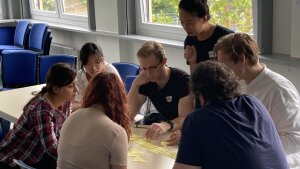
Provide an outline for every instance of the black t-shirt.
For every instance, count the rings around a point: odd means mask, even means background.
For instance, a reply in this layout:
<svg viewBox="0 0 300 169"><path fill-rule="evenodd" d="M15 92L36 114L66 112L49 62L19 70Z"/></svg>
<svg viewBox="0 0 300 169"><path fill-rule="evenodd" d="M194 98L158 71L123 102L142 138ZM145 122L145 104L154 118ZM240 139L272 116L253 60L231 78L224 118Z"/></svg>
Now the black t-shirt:
<svg viewBox="0 0 300 169"><path fill-rule="evenodd" d="M203 108L196 110L187 116L183 124L180 144L178 150L176 162L194 166L202 166L203 169L256 169L287 169L288 167L286 159L280 139L275 126L268 112L262 103L255 97L247 95L242 95L236 98L222 102L214 102L210 103Z"/></svg>
<svg viewBox="0 0 300 169"><path fill-rule="evenodd" d="M187 45L193 46L192 45L196 48L197 54L197 63L204 61L209 59L209 52L212 51L214 46L219 38L230 33L233 33L233 31L219 25L216 25L216 27L213 33L208 39L201 41L198 40L196 36L187 36L184 43L184 47L185 49Z"/></svg>
<svg viewBox="0 0 300 169"><path fill-rule="evenodd" d="M163 88L159 89L158 85L154 82L150 82L139 87L139 93L143 95L148 96L151 101L159 113L160 113L164 116L165 120L173 120L173 119L178 117L178 108L179 100L189 94L189 75L185 72L184 71L177 68L171 68L170 66L170 77L167 83Z"/></svg>

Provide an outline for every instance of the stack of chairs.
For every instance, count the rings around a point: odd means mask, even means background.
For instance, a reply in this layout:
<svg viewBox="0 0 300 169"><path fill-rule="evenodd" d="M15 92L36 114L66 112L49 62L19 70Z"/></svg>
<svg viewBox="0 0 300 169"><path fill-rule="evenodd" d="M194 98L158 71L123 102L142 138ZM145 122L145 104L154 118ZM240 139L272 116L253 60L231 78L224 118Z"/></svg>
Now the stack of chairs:
<svg viewBox="0 0 300 169"><path fill-rule="evenodd" d="M2 77L3 87L1 90L6 90L11 88L15 88L34 85L38 83L37 72L38 74L38 68L39 61L38 56L43 55L48 55L49 53L52 39L51 35L51 31L48 25L43 23L33 23L31 27L29 26L29 22L25 20L22 20L18 22L15 30L14 45L0 45L0 54L2 58L1 64L2 72Z"/></svg>
<svg viewBox="0 0 300 169"><path fill-rule="evenodd" d="M120 75L124 84L125 84L125 88L127 92L129 92L131 85L133 81L139 73L139 66L135 64L126 62L116 62L111 64L118 70L118 72Z"/></svg>

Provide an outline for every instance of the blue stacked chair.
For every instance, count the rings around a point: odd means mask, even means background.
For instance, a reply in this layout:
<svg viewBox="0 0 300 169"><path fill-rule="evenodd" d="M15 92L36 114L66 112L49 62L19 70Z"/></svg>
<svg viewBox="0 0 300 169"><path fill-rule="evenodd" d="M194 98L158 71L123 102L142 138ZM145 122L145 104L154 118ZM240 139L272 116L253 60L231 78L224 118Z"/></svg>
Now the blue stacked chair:
<svg viewBox="0 0 300 169"><path fill-rule="evenodd" d="M125 83L127 76L134 76L139 74L139 66L135 64L126 62L115 62L117 63L112 63L112 64L118 71L118 72L120 75L124 83Z"/></svg>
<svg viewBox="0 0 300 169"><path fill-rule="evenodd" d="M37 71L36 67L37 63L37 53L31 51L15 50L5 50L1 53L3 54L2 63L2 77L3 87L10 88L15 88L34 85L37 84L37 80L36 75Z"/></svg>
<svg viewBox="0 0 300 169"><path fill-rule="evenodd" d="M29 21L25 20L20 20L17 24L16 29L15 27L14 40L14 44L12 45L0 45L0 54L1 54L3 50L20 50L25 49L26 44L29 32Z"/></svg>
<svg viewBox="0 0 300 169"><path fill-rule="evenodd" d="M127 93L129 92L132 84L135 79L136 79L137 75L130 75L129 77L129 74L126 78L125 82L125 86Z"/></svg>
<svg viewBox="0 0 300 169"><path fill-rule="evenodd" d="M76 56L70 55L44 55L39 57L39 83L41 84L46 82L46 75L50 67L59 62L68 63L75 66L76 64L76 60L77 60Z"/></svg>
<svg viewBox="0 0 300 169"><path fill-rule="evenodd" d="M29 33L28 50L30 50L35 52L39 55L45 54L45 47L47 43L47 40L49 40L51 32L50 30L49 32L49 27L47 24L41 23L34 23L31 28L30 35Z"/></svg>

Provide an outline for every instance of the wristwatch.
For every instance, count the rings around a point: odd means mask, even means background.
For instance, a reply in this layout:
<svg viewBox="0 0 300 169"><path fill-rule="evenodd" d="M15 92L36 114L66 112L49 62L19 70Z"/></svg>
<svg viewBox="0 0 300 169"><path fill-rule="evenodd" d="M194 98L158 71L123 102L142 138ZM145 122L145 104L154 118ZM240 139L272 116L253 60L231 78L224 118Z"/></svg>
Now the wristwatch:
<svg viewBox="0 0 300 169"><path fill-rule="evenodd" d="M168 120L164 122L168 123L170 125L170 129L167 131L172 131L172 130L174 127L174 123L172 121Z"/></svg>

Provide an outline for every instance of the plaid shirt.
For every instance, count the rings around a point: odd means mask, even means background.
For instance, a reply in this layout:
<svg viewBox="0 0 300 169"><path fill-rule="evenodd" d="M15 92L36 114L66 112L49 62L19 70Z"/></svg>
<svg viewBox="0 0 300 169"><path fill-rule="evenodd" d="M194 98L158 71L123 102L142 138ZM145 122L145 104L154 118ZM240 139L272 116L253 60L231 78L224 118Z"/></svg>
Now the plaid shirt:
<svg viewBox="0 0 300 169"><path fill-rule="evenodd" d="M55 110L47 101L43 96L39 96L31 101L29 105L25 109L25 110L14 126L0 143L0 161L1 161L11 166L15 166L12 159L17 159L22 160L29 165L34 164L40 161L45 153L47 153L51 156L56 159L57 157L57 148L59 133L63 123L70 113L70 102L67 102L62 106Z"/></svg>

